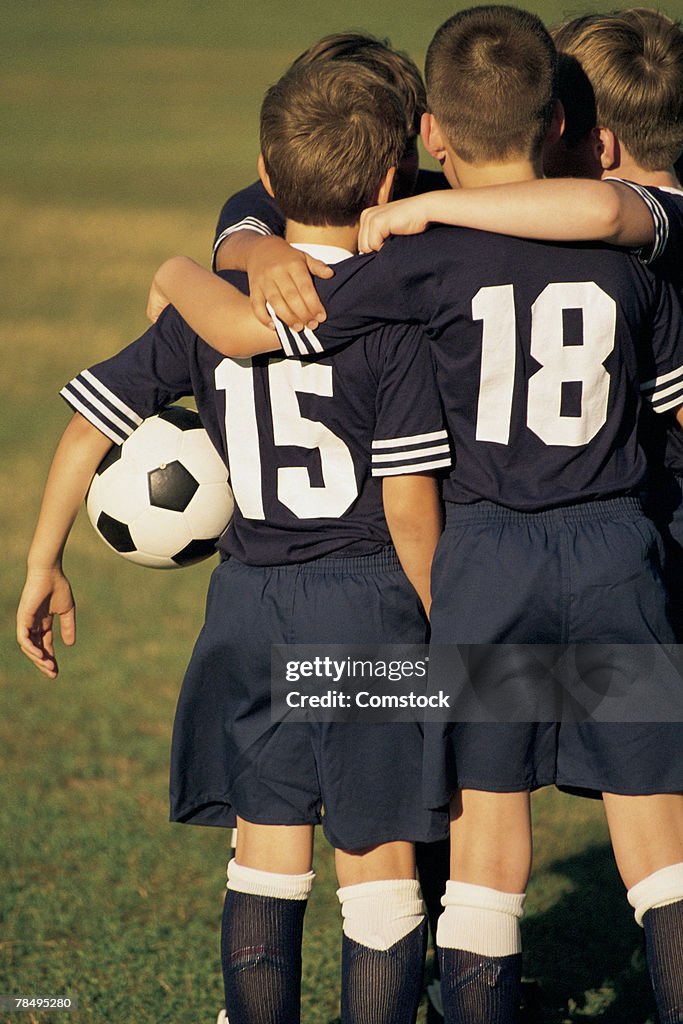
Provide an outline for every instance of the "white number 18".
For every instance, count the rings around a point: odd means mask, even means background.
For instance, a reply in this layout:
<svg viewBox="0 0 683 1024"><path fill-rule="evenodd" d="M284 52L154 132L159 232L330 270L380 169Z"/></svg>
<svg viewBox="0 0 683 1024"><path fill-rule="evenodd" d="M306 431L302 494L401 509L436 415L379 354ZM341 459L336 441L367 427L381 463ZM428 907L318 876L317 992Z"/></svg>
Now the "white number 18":
<svg viewBox="0 0 683 1024"><path fill-rule="evenodd" d="M531 308L531 357L542 366L528 380L526 425L547 445L580 446L588 443L606 423L610 378L603 364L615 346L616 304L595 282L551 283L541 293ZM477 440L509 444L516 365L516 319L513 285L480 288L472 301L473 319L483 321L482 352L476 434ZM583 318L583 344L566 346L563 341L563 313L564 309L579 309ZM581 415L562 415L562 385L566 382L581 382Z"/></svg>

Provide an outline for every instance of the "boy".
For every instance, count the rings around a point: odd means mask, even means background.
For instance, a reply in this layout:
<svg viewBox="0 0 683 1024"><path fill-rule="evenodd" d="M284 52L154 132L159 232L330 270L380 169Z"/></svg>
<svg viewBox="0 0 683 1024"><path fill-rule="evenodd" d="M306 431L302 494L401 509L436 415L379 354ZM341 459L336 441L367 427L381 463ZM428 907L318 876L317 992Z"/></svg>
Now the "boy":
<svg viewBox="0 0 683 1024"><path fill-rule="evenodd" d="M557 150L553 150L552 173L608 179L602 184L574 181L551 181L422 197L396 206L385 216L382 210L369 211L364 215L360 239L361 249L378 249L387 235L423 230L429 220L531 237L564 240L598 239L643 250L643 257L658 272L683 286L683 193L674 165L683 150L683 33L677 23L654 10L632 9L613 15L580 17L561 25L553 34L565 57L590 83L598 144L583 149L583 164L560 159ZM648 509L661 530L666 546L666 578L678 640L683 634L683 435L672 414L662 417L644 416L641 440L646 449L650 471Z"/></svg>
<svg viewBox="0 0 683 1024"><path fill-rule="evenodd" d="M60 556L72 519L109 438L121 441L129 413L144 417L180 394L194 392L206 428L227 462L236 502L235 518L219 546L228 557L212 575L205 625L191 658L179 700L172 749L171 793L172 819L199 824L239 825L237 856L229 865L221 947L230 1024L298 1021L303 915L312 883L312 835L324 802L324 830L335 846L344 926L342 1016L345 1021L412 1022L421 990L425 921L416 883L412 841L442 839L447 827L444 815L422 810L419 797L422 734L417 724L272 724L270 720L270 649L273 642L422 642L425 616L388 540L387 521L402 562L426 609L429 605L429 566L441 525L435 471L451 462L430 360L417 329L385 330L328 358L309 361L223 359L190 331L172 309L155 328L114 358L79 375L62 392L78 411L59 448L29 559L31 568L18 613L18 634L23 650L48 677L56 675L49 608L69 616ZM355 246L360 211L370 198L386 201L405 140L404 114L397 95L370 70L338 61L292 69L267 95L262 110L261 176L287 212L287 238L330 260L347 257Z"/></svg>
<svg viewBox="0 0 683 1024"><path fill-rule="evenodd" d="M271 324L266 302L285 320L302 315L307 322L323 311L309 273L325 278L333 275L327 264L284 241L285 219L274 197L269 194L262 182L258 181L229 199L222 208L217 225L213 251L213 269L240 270L247 272L252 309L262 323ZM388 41L365 34L350 32L329 35L316 42L296 59L293 66L305 65L323 60L350 61L369 68L398 93L404 107L406 144L397 168L392 193L393 198L449 187L442 173L418 168L417 142L422 115L426 109L426 92L420 72L410 57L391 48ZM416 858L419 878L428 916L431 936L435 936L441 896L448 877L449 845L447 838L440 843L416 844ZM438 999L438 984L429 988L429 1000Z"/></svg>
<svg viewBox="0 0 683 1024"><path fill-rule="evenodd" d="M276 323L283 350L301 352L334 344L382 318L424 323L437 361L437 377L458 458L443 491L449 512L433 568L432 640L436 643L667 643L673 641L659 569L657 534L634 496L642 482L646 463L636 437L640 388L659 412L681 406L675 387L683 378L683 322L673 289L649 276L632 255L593 246L552 246L468 231L436 228L422 236L395 240L376 256L347 264L319 288L331 319L314 331L296 332ZM426 744L426 790L432 807L451 796L452 873L439 926L445 1021L504 1024L516 1019L521 965L519 927L531 858L528 790L549 782L602 792L617 863L650 939L652 981L670 1022L678 1020L681 941L683 937L683 772L680 728L586 724L567 726L454 724L450 732ZM436 33L427 56L427 88L431 112L423 121L423 138L451 182L466 187L530 181L540 175L542 142L560 127L553 101L555 56L553 44L537 18L512 7L482 7L456 14ZM199 319L213 343L238 354L274 345L250 318L244 300L185 260L165 263L158 274L152 307L189 286L199 289L181 302L190 317ZM230 315L231 337L221 327Z"/></svg>

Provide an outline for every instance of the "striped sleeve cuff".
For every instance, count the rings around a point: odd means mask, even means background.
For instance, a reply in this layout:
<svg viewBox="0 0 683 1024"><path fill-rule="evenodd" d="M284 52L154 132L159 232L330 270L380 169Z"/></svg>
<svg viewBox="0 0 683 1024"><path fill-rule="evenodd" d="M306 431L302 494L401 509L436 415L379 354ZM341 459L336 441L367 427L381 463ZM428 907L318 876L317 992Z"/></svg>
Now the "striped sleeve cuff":
<svg viewBox="0 0 683 1024"><path fill-rule="evenodd" d="M683 404L683 365L676 369L649 381L642 383L640 389L644 399L650 404L655 412L662 413L669 411Z"/></svg>
<svg viewBox="0 0 683 1024"><path fill-rule="evenodd" d="M271 236L273 233L267 224L254 217L245 217L240 221L223 230L215 240L212 252L213 269L215 269L215 260L217 251L222 242L230 235L241 230L248 230L253 231L263 236Z"/></svg>
<svg viewBox="0 0 683 1024"><path fill-rule="evenodd" d="M449 467L451 463L450 447L446 430L440 430L434 432L398 438L373 440L372 445L372 476L377 477L419 473Z"/></svg>
<svg viewBox="0 0 683 1024"><path fill-rule="evenodd" d="M295 358L324 352L323 346L313 331L308 328L299 333L292 330L282 321L278 318L270 304L266 302L266 308L275 328L279 340L285 355Z"/></svg>
<svg viewBox="0 0 683 1024"><path fill-rule="evenodd" d="M643 248L638 251L638 255L642 262L646 264L653 263L664 251L668 242L669 228L668 217L664 208L651 191L634 182L619 178L609 178L603 180L612 180L629 187L637 193L645 203L651 214L654 224L655 236L652 246Z"/></svg>
<svg viewBox="0 0 683 1024"><path fill-rule="evenodd" d="M107 437L116 444L122 444L142 422L142 418L97 379L91 371L84 370L63 387L60 394L74 410L78 412Z"/></svg>

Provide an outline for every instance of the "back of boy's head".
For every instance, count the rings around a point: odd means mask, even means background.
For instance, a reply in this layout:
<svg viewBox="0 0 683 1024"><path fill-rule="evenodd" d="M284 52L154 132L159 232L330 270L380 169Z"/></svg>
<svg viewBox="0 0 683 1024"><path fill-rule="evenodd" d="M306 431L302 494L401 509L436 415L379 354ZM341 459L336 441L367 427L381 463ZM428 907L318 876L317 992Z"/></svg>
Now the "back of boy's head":
<svg viewBox="0 0 683 1024"><path fill-rule="evenodd" d="M397 165L406 146L406 129L403 105L396 91L370 69L348 61L334 60L295 65L266 94L261 111L261 151L273 191L280 207L287 218L303 224L321 226L349 226L357 222L363 209L376 202L380 187L389 169Z"/></svg>
<svg viewBox="0 0 683 1024"><path fill-rule="evenodd" d="M678 24L659 12L643 8L635 8L607 15L595 15L574 19L557 28L553 34L558 49L573 56L581 65L594 89L598 124L613 131L635 162L645 170L654 171L670 168L683 149L683 34Z"/></svg>
<svg viewBox="0 0 683 1024"><path fill-rule="evenodd" d="M437 31L428 50L426 62L427 93L429 106L455 152L468 163L496 162L519 156L536 160L551 123L556 93L557 55L551 37L537 16L514 7L491 5L468 9L453 16Z"/></svg>
<svg viewBox="0 0 683 1024"><path fill-rule="evenodd" d="M394 87L403 101L408 144L416 139L420 132L421 115L426 111L426 90L418 67L408 55L393 49L388 39L381 40L371 35L353 32L331 34L322 38L297 57L293 66L312 63L322 60L341 60L355 62L372 70Z"/></svg>

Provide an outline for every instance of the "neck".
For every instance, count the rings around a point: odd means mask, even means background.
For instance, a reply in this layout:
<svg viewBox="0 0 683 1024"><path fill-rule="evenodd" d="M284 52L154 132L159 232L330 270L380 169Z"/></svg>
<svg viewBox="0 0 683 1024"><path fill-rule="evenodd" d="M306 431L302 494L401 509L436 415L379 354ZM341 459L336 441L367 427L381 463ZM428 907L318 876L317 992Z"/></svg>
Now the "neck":
<svg viewBox="0 0 683 1024"><path fill-rule="evenodd" d="M357 244L359 229L359 224L344 227L324 226L314 226L302 224L287 219L285 230L285 239L291 244L311 244L333 246L341 248L353 253L357 252Z"/></svg>
<svg viewBox="0 0 683 1024"><path fill-rule="evenodd" d="M542 176L539 162L535 162L525 158L498 163L482 164L468 164L460 160L454 160L454 168L458 184L464 188L473 188L513 183L534 180Z"/></svg>
<svg viewBox="0 0 683 1024"><path fill-rule="evenodd" d="M620 177L642 185L657 187L670 187L677 188L681 187L673 167L667 170L651 171L639 168L634 165L628 168L622 164L618 169L606 172L603 176Z"/></svg>
<svg viewBox="0 0 683 1024"><path fill-rule="evenodd" d="M603 176L621 177L639 184L648 186L681 188L681 186L673 167L652 171L643 168L635 162L622 145L620 151L621 158L615 166L603 172Z"/></svg>

